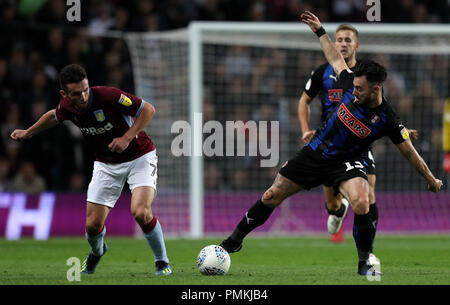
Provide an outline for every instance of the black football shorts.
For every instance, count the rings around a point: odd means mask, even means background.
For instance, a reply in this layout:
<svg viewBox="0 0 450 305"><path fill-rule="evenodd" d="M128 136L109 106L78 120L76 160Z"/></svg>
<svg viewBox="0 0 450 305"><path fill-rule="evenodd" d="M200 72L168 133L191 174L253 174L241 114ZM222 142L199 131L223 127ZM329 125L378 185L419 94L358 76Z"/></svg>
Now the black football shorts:
<svg viewBox="0 0 450 305"><path fill-rule="evenodd" d="M334 188L335 194L339 194L339 186L341 182L357 177L361 177L367 180L366 167L361 159L362 158L350 158L347 160L339 162L318 158L315 154L309 147L305 147L297 153L295 157L287 161L280 170L279 173L283 176L291 180L307 190L320 185L331 186Z"/></svg>

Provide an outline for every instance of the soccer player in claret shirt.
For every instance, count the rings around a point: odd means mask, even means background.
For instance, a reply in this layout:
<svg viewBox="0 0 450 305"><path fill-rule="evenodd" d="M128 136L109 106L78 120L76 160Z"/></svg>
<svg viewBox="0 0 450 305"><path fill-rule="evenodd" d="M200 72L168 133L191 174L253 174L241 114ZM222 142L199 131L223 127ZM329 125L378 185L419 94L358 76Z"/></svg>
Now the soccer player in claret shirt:
<svg viewBox="0 0 450 305"><path fill-rule="evenodd" d="M268 219L275 208L290 196L302 190L307 190L323 184L332 185L336 194L341 193L348 201L354 213L353 235L357 249L358 259L357 273L361 275L383 275L369 261L370 249L375 237L371 214L369 212L369 187L365 167L362 163L361 154L376 140L387 135L412 166L421 174L428 184L428 190L438 192L442 186L442 181L435 178L431 171L412 145L407 129L402 125L400 120L382 94L382 85L388 73L380 64L369 60L362 61L352 73L341 54L332 42L316 16L307 11L301 15L302 22L306 23L318 35L324 54L343 84L343 95L338 105L316 132L310 142L299 151L296 156L285 163L277 175L273 184L247 212L229 237L222 241L221 246L231 253L241 250L244 237ZM354 86L352 94L346 91Z"/></svg>
<svg viewBox="0 0 450 305"><path fill-rule="evenodd" d="M92 178L87 193L86 238L90 246L91 250L82 266L82 273L93 274L101 258L109 250L103 239L106 233L105 220L121 194L125 182L127 182L132 192L131 205L131 213L141 228L155 256L156 275L168 275L173 272L166 251L162 228L158 220L152 213L151 207L156 192L157 170L157 157L155 147L151 139L143 130L153 117L155 109L151 104L133 95L112 87L89 87L87 74L81 66L74 64L64 67L60 73L61 99L57 108L47 112L34 124L26 130L17 129L12 132L11 137L16 140L25 140L66 120L72 121L81 131L85 139L94 152L96 160L94 166Z"/></svg>

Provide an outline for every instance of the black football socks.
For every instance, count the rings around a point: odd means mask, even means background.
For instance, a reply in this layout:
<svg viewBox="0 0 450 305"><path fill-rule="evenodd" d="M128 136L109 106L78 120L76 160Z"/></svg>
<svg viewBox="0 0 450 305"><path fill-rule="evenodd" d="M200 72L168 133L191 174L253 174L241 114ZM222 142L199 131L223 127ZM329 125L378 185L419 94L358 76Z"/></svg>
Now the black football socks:
<svg viewBox="0 0 450 305"><path fill-rule="evenodd" d="M373 251L373 245L375 238L377 228L378 220L378 209L375 202L369 206L369 213L371 216L371 222L374 229L372 233L372 241L370 249L371 254Z"/></svg>
<svg viewBox="0 0 450 305"><path fill-rule="evenodd" d="M328 209L326 202L325 201L325 206L327 211L329 215L333 215L337 217L342 217L344 215L345 211L345 206L342 204L341 204L339 209L335 211L332 211Z"/></svg>
<svg viewBox="0 0 450 305"><path fill-rule="evenodd" d="M360 215L354 214L353 238L354 238L358 253L359 261L366 261L369 257L375 234L375 229L372 223L372 217L370 212L364 215Z"/></svg>
<svg viewBox="0 0 450 305"><path fill-rule="evenodd" d="M260 199L248 210L242 219L233 232L230 236L232 240L242 242L245 236L257 227L265 223L265 222L270 216L274 209L274 208L269 207L263 203Z"/></svg>

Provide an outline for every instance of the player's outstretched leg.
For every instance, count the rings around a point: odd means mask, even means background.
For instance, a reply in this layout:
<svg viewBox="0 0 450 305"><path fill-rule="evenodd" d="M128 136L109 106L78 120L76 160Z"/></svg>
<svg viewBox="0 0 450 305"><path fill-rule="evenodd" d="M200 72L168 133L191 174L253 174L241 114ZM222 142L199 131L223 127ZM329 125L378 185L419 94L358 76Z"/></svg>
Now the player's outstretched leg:
<svg viewBox="0 0 450 305"><path fill-rule="evenodd" d="M300 186L292 181L281 175L278 173L272 186L264 193L263 197L254 204L246 213L230 236L221 242L220 246L222 246L227 252L232 253L241 250L242 246L242 242L246 235L247 235L257 227L265 223L272 213L275 207L279 205L288 197L301 190Z"/></svg>
<svg viewBox="0 0 450 305"><path fill-rule="evenodd" d="M228 253L232 253L237 252L242 249L242 242L246 235L252 231L252 230L261 225L269 218L274 209L264 204L260 198L246 213L231 235L220 244Z"/></svg>

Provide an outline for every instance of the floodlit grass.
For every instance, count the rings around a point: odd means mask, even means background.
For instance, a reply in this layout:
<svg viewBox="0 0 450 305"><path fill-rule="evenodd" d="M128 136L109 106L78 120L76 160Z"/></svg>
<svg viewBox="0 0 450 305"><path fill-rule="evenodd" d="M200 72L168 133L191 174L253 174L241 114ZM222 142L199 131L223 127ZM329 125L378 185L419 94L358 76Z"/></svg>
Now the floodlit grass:
<svg viewBox="0 0 450 305"><path fill-rule="evenodd" d="M84 238L55 238L45 241L26 239L15 241L0 240L0 285L65 285L69 284L86 285L98 284L105 285L317 285L366 285L414 284L419 285L450 284L450 236L377 236L374 253L381 259L381 270L384 274L379 281L369 281L366 277L357 275L357 257L353 239L348 235L346 242L339 244L331 243L327 237L292 237L274 238L250 237L245 240L243 248L240 252L231 254L231 268L227 275L214 277L201 275L196 268L196 257L201 248L209 244L219 244L221 239L204 239L200 240L178 239L168 239L165 244L175 273L167 277L158 277L153 275L154 270L153 255L146 241L142 239L109 237L105 239L109 247L108 253L103 257L95 273L91 275L82 274L80 281L67 281L67 271L71 266L65 265L69 257L78 257L82 263L90 248Z"/></svg>

